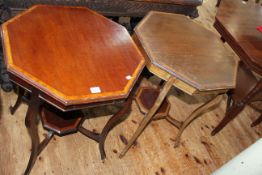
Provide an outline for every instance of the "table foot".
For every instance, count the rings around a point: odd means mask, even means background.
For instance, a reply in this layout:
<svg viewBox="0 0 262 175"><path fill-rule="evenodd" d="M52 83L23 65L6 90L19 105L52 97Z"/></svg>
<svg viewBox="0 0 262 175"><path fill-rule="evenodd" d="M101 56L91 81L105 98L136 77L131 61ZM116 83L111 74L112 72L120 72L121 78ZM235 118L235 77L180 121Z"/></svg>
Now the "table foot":
<svg viewBox="0 0 262 175"><path fill-rule="evenodd" d="M16 102L14 106L10 106L9 109L12 116L15 112L16 112L17 108L21 105L22 99L24 95L25 91L23 88L18 87L18 96Z"/></svg>
<svg viewBox="0 0 262 175"><path fill-rule="evenodd" d="M115 114L111 117L104 127L101 133L100 134L96 133L93 132L82 127L83 126L79 127L79 132L91 139L92 139L99 143L99 149L101 157L101 160L104 160L106 157L106 155L104 147L105 141L108 134L113 128L125 120L129 109L130 109L132 102L132 96L130 96L125 103L122 109L121 109Z"/></svg>
<svg viewBox="0 0 262 175"><path fill-rule="evenodd" d="M216 96L210 100L193 111L187 118L183 123L179 130L177 135L175 139L175 142L174 147L177 147L179 145L180 141L182 135L184 130L186 129L188 125L198 117L212 108L219 104L222 100L222 96L221 94Z"/></svg>
<svg viewBox="0 0 262 175"><path fill-rule="evenodd" d="M164 100L167 94L171 88L174 83L176 79L175 77L172 77L168 79L168 80L165 84L162 90L158 96L154 104L147 114L145 116L139 126L130 140L126 146L122 151L119 156L119 158L122 158L130 148L135 142L138 137L140 136L143 131L153 118L155 114Z"/></svg>

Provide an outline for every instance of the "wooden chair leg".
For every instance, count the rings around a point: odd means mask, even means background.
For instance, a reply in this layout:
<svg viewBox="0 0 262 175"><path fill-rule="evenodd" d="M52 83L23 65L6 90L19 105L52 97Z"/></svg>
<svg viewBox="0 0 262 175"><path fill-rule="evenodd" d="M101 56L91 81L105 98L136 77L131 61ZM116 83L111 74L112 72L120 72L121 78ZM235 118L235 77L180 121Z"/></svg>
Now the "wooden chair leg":
<svg viewBox="0 0 262 175"><path fill-rule="evenodd" d="M119 157L122 158L133 144L134 144L136 140L141 134L146 127L150 122L161 105L167 94L171 88L174 83L176 79L175 77L172 77L168 79L168 80L165 84L162 90L158 96L153 106L145 116L139 126L130 140L126 146L120 154Z"/></svg>
<svg viewBox="0 0 262 175"><path fill-rule="evenodd" d="M262 87L262 80L260 80L256 83L255 87L252 88L245 97L240 100L236 101L233 100L233 104L232 105L227 111L224 118L222 120L218 125L211 133L212 137L213 136L219 132L222 129L231 121L244 109L245 105L250 103L261 91Z"/></svg>
<svg viewBox="0 0 262 175"><path fill-rule="evenodd" d="M202 114L206 112L215 106L219 104L222 100L222 94L219 94L210 100L193 111L187 118L183 123L179 130L179 131L176 137L174 147L176 147L178 146L180 142L181 136L182 135L184 130L186 129L189 124Z"/></svg>
<svg viewBox="0 0 262 175"><path fill-rule="evenodd" d="M230 109L226 112L225 116L222 120L214 129L211 133L212 137L213 136L219 132L221 130L231 121L244 109L244 105L235 104L235 102Z"/></svg>
<svg viewBox="0 0 262 175"><path fill-rule="evenodd" d="M256 126L262 122L262 113L251 125L251 127L255 127Z"/></svg>
<svg viewBox="0 0 262 175"><path fill-rule="evenodd" d="M37 124L37 116L39 111L40 101L40 100L37 93L33 93L31 98L29 102L29 106L27 112L25 120L25 124L28 130L31 140L32 145L30 158L26 169L24 174L28 175L30 172L37 158L39 151L39 147L40 143L39 138Z"/></svg>
<svg viewBox="0 0 262 175"><path fill-rule="evenodd" d="M25 92L26 91L22 88L18 87L18 94L16 102L14 106L10 106L9 109L11 114L13 115L21 104L23 96L24 96Z"/></svg>

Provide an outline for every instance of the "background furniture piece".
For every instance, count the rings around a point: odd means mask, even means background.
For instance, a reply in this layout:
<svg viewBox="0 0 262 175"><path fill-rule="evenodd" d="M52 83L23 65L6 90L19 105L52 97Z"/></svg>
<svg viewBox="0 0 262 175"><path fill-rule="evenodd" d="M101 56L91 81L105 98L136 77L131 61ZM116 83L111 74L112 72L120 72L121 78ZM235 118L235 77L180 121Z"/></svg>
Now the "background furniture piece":
<svg viewBox="0 0 262 175"><path fill-rule="evenodd" d="M262 74L262 36L260 32L256 29L262 22L261 5L253 1L247 1L246 3L242 3L242 1L237 1L223 0L220 5L216 16L214 26L221 36L231 47L239 57L245 65L241 65L240 71L238 75L238 85L232 95L233 100L233 104L231 108L229 106L228 111L225 117L217 127L213 130L212 135L214 135L220 131L225 125L231 121L244 109L245 105L255 100L255 101L262 100L262 98L259 99L262 89L262 82L261 78ZM259 78L255 78L252 71L258 74ZM244 78L246 82L241 82ZM231 98L229 96L229 104Z"/></svg>
<svg viewBox="0 0 262 175"><path fill-rule="evenodd" d="M24 0L19 1L13 0L6 0L6 5L12 9L17 10L20 8L28 8L32 6L32 5L41 4L63 5L78 6L85 6L91 9L99 12L106 16L121 16L138 17L142 17L151 10L155 10L176 13L180 13L194 17L198 17L197 9L196 7L202 4L202 0L170 0L160 1L148 0L144 2L141 2L133 0L110 0L112 1L104 0L89 1L67 0L30 0L32 1Z"/></svg>
<svg viewBox="0 0 262 175"><path fill-rule="evenodd" d="M186 127L197 117L218 104L222 98L221 94L225 93L230 89L234 88L235 84L235 78L237 63L233 56L223 45L217 36L184 16L167 13L157 12L150 12L135 29L135 34L133 38L143 53L146 58L146 65L149 71L155 75L166 81L153 106L145 116L140 125L120 155L121 158L128 150L150 122L166 97L169 90L174 86L190 95L201 94L214 94L213 98L193 111L178 127L179 131L176 138L175 145L176 147L178 144L181 136ZM173 119L177 123L181 122Z"/></svg>
<svg viewBox="0 0 262 175"><path fill-rule="evenodd" d="M44 102L64 112L80 110L88 107L125 102L124 108L111 117L103 129L102 133L98 135L87 130L81 130L82 133L99 142L100 151L103 151L104 142L107 133L116 125L125 119L126 110L131 104L131 96L129 95L138 77L144 66L144 61L143 57L134 43L126 29L122 26L86 8L57 6L38 5L31 8L2 25L2 36L5 56L5 60L10 77L12 81L30 93L29 104L28 110L25 119L25 124L28 129L32 143L31 156L25 174L29 174L42 148L40 142L36 123L38 111ZM103 159L103 152L100 153Z"/></svg>
<svg viewBox="0 0 262 175"><path fill-rule="evenodd" d="M224 117L221 121L214 129L210 135L214 135L220 131L243 110L245 106L253 102L262 101L262 85L261 80L257 80L257 79L248 68L247 69L243 62L240 62L237 74L237 79L236 88L228 93L228 98L226 110L226 113ZM259 124L261 121L262 117L262 113L261 113L257 120L254 121L251 125L251 126L255 126Z"/></svg>
<svg viewBox="0 0 262 175"><path fill-rule="evenodd" d="M0 52L0 81L1 87L4 91L9 92L13 89L13 86L9 78L9 76L6 70L6 69L3 58L3 54L4 53ZM11 15L11 11L4 2L1 2L0 5L0 24L1 24L7 20L10 19ZM0 45L1 49L2 47L2 45Z"/></svg>

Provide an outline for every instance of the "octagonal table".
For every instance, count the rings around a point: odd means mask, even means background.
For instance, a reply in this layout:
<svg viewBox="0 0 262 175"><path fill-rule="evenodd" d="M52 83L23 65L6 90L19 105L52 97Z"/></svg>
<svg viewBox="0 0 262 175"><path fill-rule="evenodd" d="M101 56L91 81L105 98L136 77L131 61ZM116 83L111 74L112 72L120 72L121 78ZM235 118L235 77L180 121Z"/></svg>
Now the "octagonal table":
<svg viewBox="0 0 262 175"><path fill-rule="evenodd" d="M126 29L120 25L86 8L58 6L37 5L8 21L2 25L2 37L4 49L5 61L12 81L30 92L30 98L28 110L25 119L25 123L30 135L32 142L32 150L28 166L25 174L29 173L41 149L36 123L39 107L42 102L46 102L63 111L70 111L98 105L111 104L120 101L125 101L129 95L131 90L144 66L144 60L142 54L140 53ZM114 115L107 123L100 136L102 139L100 147L103 152L103 146L106 135L117 123L122 120L123 114Z"/></svg>
<svg viewBox="0 0 262 175"><path fill-rule="evenodd" d="M237 61L233 58L233 54L228 51L217 36L208 30L184 16L160 12L150 12L135 29L135 34L133 38L143 53L147 61L146 65L149 71L160 78L166 81L161 91L154 104L142 121L140 125L129 142L120 155L121 158L128 150L153 118L166 96L172 85L190 95L210 94L214 94L213 98L202 105L195 110L182 122L173 119L173 123L179 130L176 138L175 147L179 143L181 135L186 127L195 119L202 114L219 103L222 98L222 94L235 87L235 83L237 66Z"/></svg>

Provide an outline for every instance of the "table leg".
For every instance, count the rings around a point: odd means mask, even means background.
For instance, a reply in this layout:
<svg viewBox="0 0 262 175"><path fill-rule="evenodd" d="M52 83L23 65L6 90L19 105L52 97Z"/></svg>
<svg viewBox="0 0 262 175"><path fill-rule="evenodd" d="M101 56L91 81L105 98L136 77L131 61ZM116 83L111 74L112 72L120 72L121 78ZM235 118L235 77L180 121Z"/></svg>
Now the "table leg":
<svg viewBox="0 0 262 175"><path fill-rule="evenodd" d="M133 97L133 95L129 95L129 96L123 107L115 114L111 117L104 127L101 133L95 133L81 126L79 128L79 132L91 139L92 139L99 143L99 147L101 158L103 161L106 157L106 155L104 147L105 141L108 134L114 127L126 119L126 115L131 106Z"/></svg>
<svg viewBox="0 0 262 175"><path fill-rule="evenodd" d="M157 111L161 105L167 94L171 88L174 83L176 79L175 77L172 77L168 79L168 80L165 84L162 90L158 96L156 101L155 102L153 106L145 116L140 124L140 125L137 129L132 137L126 146L121 153L119 157L122 158L140 135L152 119Z"/></svg>
<svg viewBox="0 0 262 175"><path fill-rule="evenodd" d="M105 149L104 151L104 146L105 140L110 130L114 128L117 125L126 119L126 115L131 106L133 97L131 94L128 99L124 105L125 106L112 117L110 119L106 124L102 131L100 135L99 148L101 154L101 158L102 160L106 158Z"/></svg>
<svg viewBox="0 0 262 175"><path fill-rule="evenodd" d="M187 127L190 123L202 114L206 112L215 106L219 104L222 100L222 94L218 94L220 95L217 95L213 98L193 111L187 118L183 123L181 127L180 126L179 131L177 135L175 140L175 144L174 147L177 147L179 145L181 136L183 133L183 132Z"/></svg>
<svg viewBox="0 0 262 175"><path fill-rule="evenodd" d="M37 116L39 109L40 104L40 100L37 93L32 92L32 96L29 102L29 106L27 112L25 120L25 124L28 130L31 140L32 145L30 158L26 169L24 174L28 175L30 172L36 160L39 153L39 144L40 144L37 126Z"/></svg>
<svg viewBox="0 0 262 175"><path fill-rule="evenodd" d="M18 88L18 96L16 102L14 106L10 106L9 109L10 109L10 113L13 115L17 109L20 105L22 101L22 99L25 93L25 90L23 88L19 87Z"/></svg>

